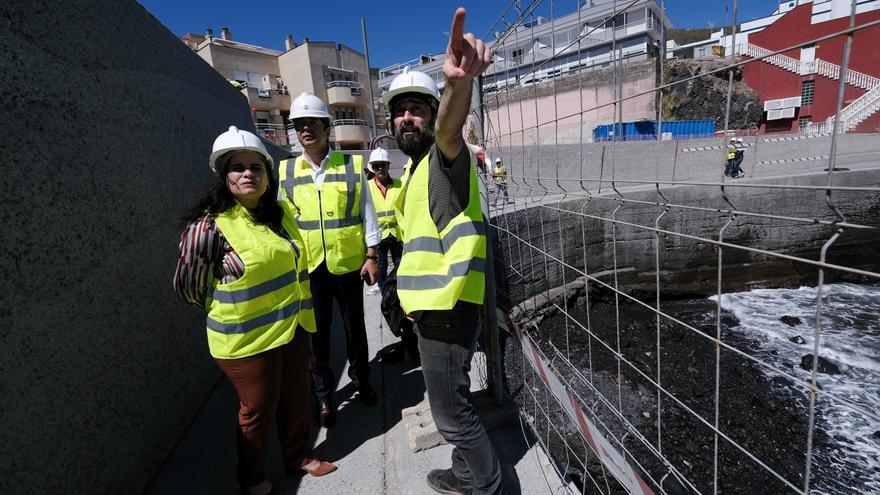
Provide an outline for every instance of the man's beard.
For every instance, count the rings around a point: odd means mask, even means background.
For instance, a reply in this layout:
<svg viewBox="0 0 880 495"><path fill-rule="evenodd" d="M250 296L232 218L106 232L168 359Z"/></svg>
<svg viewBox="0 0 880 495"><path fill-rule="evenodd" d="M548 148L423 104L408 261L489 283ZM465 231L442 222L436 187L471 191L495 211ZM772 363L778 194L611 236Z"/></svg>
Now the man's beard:
<svg viewBox="0 0 880 495"><path fill-rule="evenodd" d="M434 136L433 129L425 129L424 131L413 125L403 125L398 130L395 137L396 142L400 150L410 157L415 157L423 155L434 142ZM407 136L403 134L406 132L412 132L415 133Z"/></svg>

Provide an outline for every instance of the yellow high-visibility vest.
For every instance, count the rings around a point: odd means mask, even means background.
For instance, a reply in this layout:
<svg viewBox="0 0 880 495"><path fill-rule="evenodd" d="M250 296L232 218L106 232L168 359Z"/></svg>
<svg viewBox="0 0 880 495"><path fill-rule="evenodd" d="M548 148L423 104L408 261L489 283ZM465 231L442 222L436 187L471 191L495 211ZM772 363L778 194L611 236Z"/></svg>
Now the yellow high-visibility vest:
<svg viewBox="0 0 880 495"><path fill-rule="evenodd" d="M473 155L471 157L469 200L463 212L453 218L442 231L438 231L429 210L428 183L430 160L427 154L410 176L410 163L402 180L403 186L395 203L395 209L404 244L401 264L397 273L397 290L401 305L406 313L425 310L449 310L460 300L482 305L485 291L486 237L482 215Z"/></svg>
<svg viewBox="0 0 880 495"><path fill-rule="evenodd" d="M297 213L296 222L303 235L308 255L310 273L326 260L328 271L334 274L345 274L361 268L365 262L366 249L362 215L360 208L362 157L342 154L331 150L320 190L316 187L309 163L301 156L296 158L290 171L290 160L281 161L279 169L279 198L290 202Z"/></svg>
<svg viewBox="0 0 880 495"><path fill-rule="evenodd" d="M382 231L382 241L391 236L401 241L401 238L394 209L394 203L400 192L402 183L399 179L392 179L392 183L387 186L384 197L376 183L376 179L369 181L371 195L376 212L377 222Z"/></svg>
<svg viewBox="0 0 880 495"><path fill-rule="evenodd" d="M493 175L495 175L494 179L496 184L501 185L506 185L508 181L507 182L507 177L504 173L504 168L496 165Z"/></svg>
<svg viewBox="0 0 880 495"><path fill-rule="evenodd" d="M235 359L254 355L291 342L298 325L310 332L316 331L307 267L307 256L302 239L293 219L292 212L284 205L283 227L290 237L289 241L276 234L268 226L255 224L246 208L237 205L214 218L217 226L244 264L245 272L239 279L226 284L214 279L206 299L207 317L206 321L209 349L212 356L222 359Z"/></svg>

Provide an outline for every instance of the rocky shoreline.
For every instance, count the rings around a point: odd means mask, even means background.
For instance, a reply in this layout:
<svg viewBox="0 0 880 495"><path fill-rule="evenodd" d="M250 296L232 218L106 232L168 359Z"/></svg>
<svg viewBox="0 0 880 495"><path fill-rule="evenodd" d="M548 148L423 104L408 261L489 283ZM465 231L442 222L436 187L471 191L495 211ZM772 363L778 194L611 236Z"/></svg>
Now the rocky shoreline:
<svg viewBox="0 0 880 495"><path fill-rule="evenodd" d="M715 424L716 382L716 303L708 299L660 300L661 311L681 322L660 318L660 384L672 397L661 393L658 443L658 396L656 387L658 338L656 313L640 304L620 297L617 307L611 290L591 286L588 298L584 287L575 285L557 296L519 312L514 318L520 328L533 331L537 324L541 335L533 335L542 351L552 360L559 375L596 415L600 422L609 427L614 437L622 438L630 465L641 464L642 478L658 481L668 493L712 492L715 466L715 436L709 425ZM793 394L790 379L776 373L770 378L763 366L744 356L756 356L758 343L736 332L738 321L731 313L721 312L721 340L737 351L720 348L718 425L725 438L718 437L718 491L731 493L772 494L792 492L792 488L768 471L767 467L795 486L803 486L808 423L806 391ZM606 492L603 468L553 400L538 403L541 408L550 407L551 426L541 412L529 418L538 434L548 433L552 453L581 487L596 484ZM523 372L521 355L510 338L506 354L509 384L527 415L536 408L531 395L522 387L532 387L536 397L543 397L542 385L530 371ZM686 480L677 480L656 453L660 452ZM609 474L607 481L611 493L626 493ZM827 441L822 431L816 431L813 447ZM629 432L615 410L621 410L626 421L636 430ZM589 327L595 336L591 338L581 326ZM557 305L567 309L568 317L557 309ZM654 307L654 298L641 300ZM653 447L647 448L639 436ZM618 348L623 359L615 357ZM750 454L768 467L761 466Z"/></svg>

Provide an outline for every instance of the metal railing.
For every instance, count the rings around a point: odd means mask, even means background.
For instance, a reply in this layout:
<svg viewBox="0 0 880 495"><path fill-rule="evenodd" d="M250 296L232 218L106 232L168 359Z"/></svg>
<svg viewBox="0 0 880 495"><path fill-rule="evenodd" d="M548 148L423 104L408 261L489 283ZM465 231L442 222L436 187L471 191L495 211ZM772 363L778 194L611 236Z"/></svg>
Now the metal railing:
<svg viewBox="0 0 880 495"><path fill-rule="evenodd" d="M862 122L875 113L880 110L880 85L878 85L855 100L842 110L840 114L841 130L846 132L855 128ZM808 124L804 130L808 133L818 133L829 132L833 129L833 125L835 121L834 117L829 117L825 122Z"/></svg>
<svg viewBox="0 0 880 495"><path fill-rule="evenodd" d="M840 78L840 66L824 60L818 59L811 62L804 62L782 54L771 54L771 51L756 45L748 43L743 43L740 53L756 58L760 58L764 61L795 73L803 74L816 73L828 78L836 80ZM847 71L846 83L867 90L872 89L880 84L880 78L849 69Z"/></svg>
<svg viewBox="0 0 880 495"><path fill-rule="evenodd" d="M369 126L369 124L366 120L362 119L335 119L330 122L332 126L352 125L361 126Z"/></svg>
<svg viewBox="0 0 880 495"><path fill-rule="evenodd" d="M287 146L289 143L287 133L287 128L284 124L255 123L255 126L258 136L273 142L280 146Z"/></svg>
<svg viewBox="0 0 880 495"><path fill-rule="evenodd" d="M327 88L341 87L345 87L357 89L363 89L363 84L356 81L338 80L333 80L325 84Z"/></svg>

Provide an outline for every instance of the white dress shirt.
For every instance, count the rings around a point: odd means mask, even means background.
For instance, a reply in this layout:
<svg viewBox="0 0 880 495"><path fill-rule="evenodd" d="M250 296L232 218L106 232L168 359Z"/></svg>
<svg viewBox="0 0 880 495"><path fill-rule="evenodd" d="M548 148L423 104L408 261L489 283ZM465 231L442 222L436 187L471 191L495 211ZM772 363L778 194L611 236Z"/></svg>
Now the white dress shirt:
<svg viewBox="0 0 880 495"><path fill-rule="evenodd" d="M369 247L377 246L381 240L381 229L378 224L374 206L370 194L369 186L362 171L359 171L361 179L361 190L359 206L361 212L366 245ZM310 166L310 170L316 186L319 190L322 186L327 164L333 149L328 147L327 155L322 159L319 165L314 164L309 157L307 153L303 152L302 157Z"/></svg>

